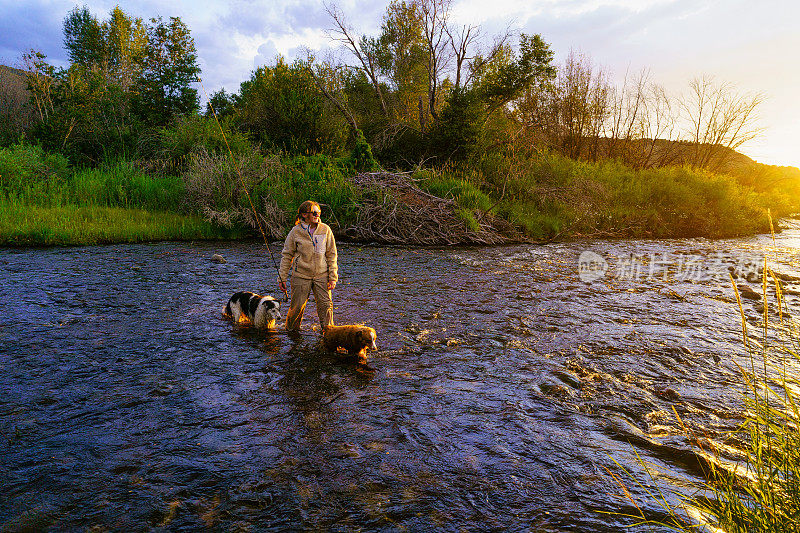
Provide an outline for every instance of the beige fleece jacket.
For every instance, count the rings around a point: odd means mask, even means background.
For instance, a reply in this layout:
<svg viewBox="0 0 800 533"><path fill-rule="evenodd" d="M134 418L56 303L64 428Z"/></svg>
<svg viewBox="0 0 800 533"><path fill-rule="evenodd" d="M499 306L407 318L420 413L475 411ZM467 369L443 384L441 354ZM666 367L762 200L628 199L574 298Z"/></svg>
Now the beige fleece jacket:
<svg viewBox="0 0 800 533"><path fill-rule="evenodd" d="M294 226L288 234L284 244L279 272L279 281L285 281L294 262L294 276L306 279L326 279L330 281L338 281L338 269L336 245L333 234L329 226L320 222L313 234L313 240L309 232L308 225L301 223Z"/></svg>

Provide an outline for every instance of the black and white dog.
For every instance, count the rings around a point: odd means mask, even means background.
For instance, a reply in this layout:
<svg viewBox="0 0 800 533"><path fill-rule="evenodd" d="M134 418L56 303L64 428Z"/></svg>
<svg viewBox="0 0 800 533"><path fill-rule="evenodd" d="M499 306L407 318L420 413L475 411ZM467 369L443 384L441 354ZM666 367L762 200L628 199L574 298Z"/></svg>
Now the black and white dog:
<svg viewBox="0 0 800 533"><path fill-rule="evenodd" d="M232 295L229 301L222 310L223 314L231 318L238 324L244 317L252 323L254 327L261 329L274 328L276 321L281 319L280 308L280 302L276 300L270 295L262 296L251 292L241 291Z"/></svg>

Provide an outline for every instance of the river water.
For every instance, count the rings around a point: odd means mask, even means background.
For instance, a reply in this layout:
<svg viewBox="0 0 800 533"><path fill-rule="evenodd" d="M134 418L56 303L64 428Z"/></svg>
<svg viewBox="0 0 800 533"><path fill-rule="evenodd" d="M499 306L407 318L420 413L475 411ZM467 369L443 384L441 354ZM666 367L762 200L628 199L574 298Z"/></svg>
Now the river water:
<svg viewBox="0 0 800 533"><path fill-rule="evenodd" d="M538 246L426 249L339 244L341 281L334 294L336 323L366 323L378 331L378 347L367 367L341 362L320 350L312 301L300 337L290 337L281 329L268 335L224 321L219 310L235 290L276 293L274 268L264 248L256 243L176 243L17 250L0 248L0 361L0 523L5 530L166 530L282 531L291 530L372 531L618 531L628 520L616 514L636 511L614 478L626 480L621 466L642 482L648 479L641 461L649 463L657 487L687 495L703 479L694 446L674 416L676 411L690 430L720 444L741 420L742 323L728 271L740 276L738 283L761 289L743 279L766 260L786 277L788 313L800 311L800 252L800 231L789 229L772 241L769 235L737 240L593 241ZM628 490L649 518L658 518L660 507L628 478ZM743 300L750 334L757 337L761 309L757 300ZM227 264L210 262L213 253L223 254Z"/></svg>

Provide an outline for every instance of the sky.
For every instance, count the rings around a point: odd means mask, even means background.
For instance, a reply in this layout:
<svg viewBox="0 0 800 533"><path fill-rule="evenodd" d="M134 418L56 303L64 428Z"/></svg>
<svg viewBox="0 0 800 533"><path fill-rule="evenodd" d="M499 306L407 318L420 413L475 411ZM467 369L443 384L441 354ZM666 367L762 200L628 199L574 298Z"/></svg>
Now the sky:
<svg viewBox="0 0 800 533"><path fill-rule="evenodd" d="M762 163L800 167L800 1L794 0L519 0L452 0L452 20L459 24L479 25L487 40L506 31L541 34L556 54L556 63L562 63L571 50L584 54L619 82L644 69L673 95L686 93L691 78L711 75L716 82L732 84L740 94L761 94L766 98L759 108L759 126L765 129L759 138L741 147L740 151ZM32 48L43 51L56 66L67 66L62 30L64 17L76 6L85 6L101 20L118 4L127 14L144 18L178 16L190 28L196 46L203 79L199 91L201 99L221 88L234 93L255 68L273 63L278 53L291 60L302 55L303 46L322 54L333 51L346 58L327 35L332 25L321 0L146 0L134 1L88 0L78 3L67 0L0 0L0 64L19 67L22 53ZM358 34L377 35L388 2L365 0L335 0Z"/></svg>

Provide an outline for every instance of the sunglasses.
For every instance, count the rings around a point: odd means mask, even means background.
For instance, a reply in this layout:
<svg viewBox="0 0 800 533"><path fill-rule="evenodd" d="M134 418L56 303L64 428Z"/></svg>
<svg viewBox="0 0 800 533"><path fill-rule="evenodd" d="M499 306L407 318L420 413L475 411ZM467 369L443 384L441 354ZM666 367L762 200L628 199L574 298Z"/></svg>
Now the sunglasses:
<svg viewBox="0 0 800 533"><path fill-rule="evenodd" d="M317 217L321 216L321 212L319 211L312 211L308 212L303 212L306 214L310 214Z"/></svg>

